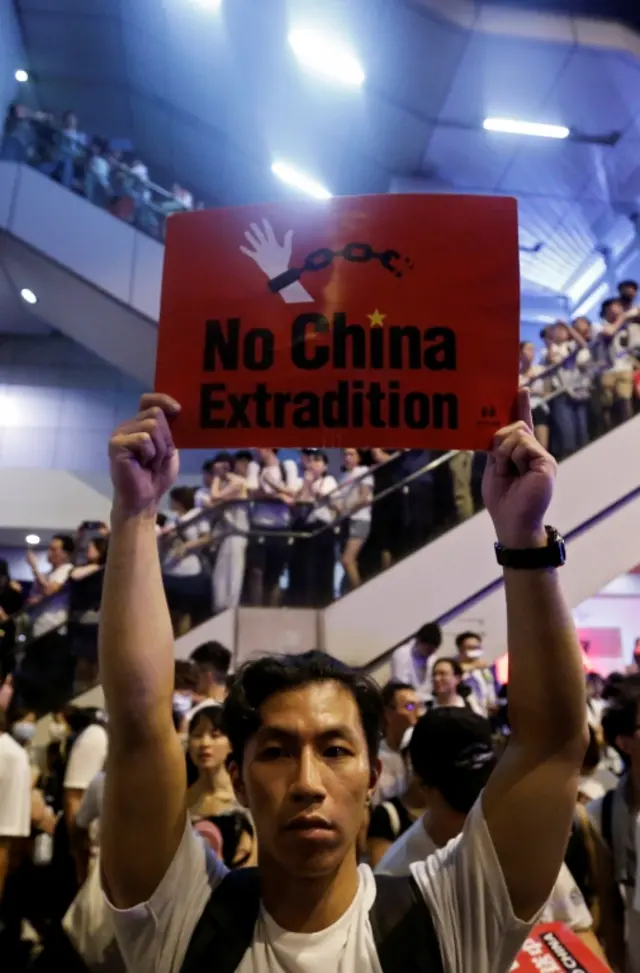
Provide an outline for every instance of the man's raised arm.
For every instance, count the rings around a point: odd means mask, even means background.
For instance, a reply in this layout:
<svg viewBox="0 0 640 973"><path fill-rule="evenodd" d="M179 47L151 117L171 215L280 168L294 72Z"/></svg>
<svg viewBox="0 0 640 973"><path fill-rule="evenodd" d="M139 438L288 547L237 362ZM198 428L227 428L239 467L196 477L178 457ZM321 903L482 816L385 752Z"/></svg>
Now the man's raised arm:
<svg viewBox="0 0 640 973"><path fill-rule="evenodd" d="M180 465L167 421L180 407L165 395L147 395L142 397L139 415L117 428L110 442L109 451L114 492L111 538L102 597L99 642L100 673L109 719L109 742L101 833L101 857L103 877L110 899L117 908L126 908L148 899L164 876L185 830L185 758L172 722L172 699L174 675L173 635L162 580L155 529L157 506L162 496L175 481Z"/></svg>
<svg viewBox="0 0 640 973"><path fill-rule="evenodd" d="M523 920L530 920L546 900L556 880L563 860L576 803L578 779L587 741L585 681L580 650L573 620L560 587L558 572L555 568L526 569L505 568L504 576L507 608L509 662L508 702L512 734L506 753L488 782L483 795L483 812L504 874L515 914ZM527 390L522 391L518 400L520 420L497 434L489 458L483 486L484 499L495 526L498 542L510 550L541 548L548 544L544 520L552 495L557 464L533 437Z"/></svg>

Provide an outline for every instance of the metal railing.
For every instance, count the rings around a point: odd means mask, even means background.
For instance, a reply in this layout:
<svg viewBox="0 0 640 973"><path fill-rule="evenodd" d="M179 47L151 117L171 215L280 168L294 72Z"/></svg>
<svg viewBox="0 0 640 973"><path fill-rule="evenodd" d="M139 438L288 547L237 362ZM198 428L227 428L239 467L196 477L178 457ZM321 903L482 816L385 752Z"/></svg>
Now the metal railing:
<svg viewBox="0 0 640 973"><path fill-rule="evenodd" d="M57 126L49 116L33 113L30 117L18 119L5 125L0 153L0 160L27 163L72 190L85 195L88 200L157 239L164 240L165 218L175 212L186 211L192 208L176 195L149 179L144 178L117 158L118 149L93 152L92 147L109 141L98 137L83 137L83 133L71 136ZM97 157L108 164L108 181L101 177L99 168L92 168L92 161Z"/></svg>

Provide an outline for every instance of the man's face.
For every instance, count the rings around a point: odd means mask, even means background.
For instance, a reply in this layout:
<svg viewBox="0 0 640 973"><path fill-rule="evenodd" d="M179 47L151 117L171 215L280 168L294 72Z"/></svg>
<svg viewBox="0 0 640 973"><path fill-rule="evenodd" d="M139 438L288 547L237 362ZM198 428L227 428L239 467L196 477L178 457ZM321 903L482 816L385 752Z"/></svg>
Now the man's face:
<svg viewBox="0 0 640 973"><path fill-rule="evenodd" d="M624 309L622 303L616 299L606 310L605 313L605 319L608 323L612 323L616 321L618 317L622 314Z"/></svg>
<svg viewBox="0 0 640 973"><path fill-rule="evenodd" d="M378 771L371 772L368 750L357 704L350 692L336 682L326 681L273 694L260 708L261 727L245 746L242 770L232 764L231 771L238 796L251 812L256 826L261 863L273 863L286 872L299 877L317 877L334 872L348 855L355 857L356 841L366 810L367 799L377 780Z"/></svg>
<svg viewBox="0 0 640 973"><path fill-rule="evenodd" d="M442 662L435 665L433 672L433 684L435 695L452 693L456 691L460 680L456 675L450 662Z"/></svg>
<svg viewBox="0 0 640 973"><path fill-rule="evenodd" d="M578 317L573 323L574 328L580 336L586 340L589 340L591 336L591 327L589 319L584 317Z"/></svg>
<svg viewBox="0 0 640 973"><path fill-rule="evenodd" d="M63 551L62 542L58 539L53 539L48 546L48 558L49 562L54 569L68 561L68 556L64 550Z"/></svg>
<svg viewBox="0 0 640 973"><path fill-rule="evenodd" d="M248 476L249 460L242 458L244 459L236 459L234 463L234 473L239 476L245 478Z"/></svg>
<svg viewBox="0 0 640 973"><path fill-rule="evenodd" d="M386 707L385 716L388 728L399 733L403 732L416 724L420 714L421 701L415 690L402 689L395 692L393 707Z"/></svg>
<svg viewBox="0 0 640 973"><path fill-rule="evenodd" d="M552 339L554 343L559 344L566 342L569 338L569 333L565 323L559 322L553 326L552 333Z"/></svg>
<svg viewBox="0 0 640 973"><path fill-rule="evenodd" d="M460 648L460 653L463 658L469 661L474 661L480 658L483 654L482 643L479 638L470 636L461 643Z"/></svg>
<svg viewBox="0 0 640 973"><path fill-rule="evenodd" d="M630 285L620 288L620 295L623 301L630 307L634 304L637 298L637 288Z"/></svg>
<svg viewBox="0 0 640 973"><path fill-rule="evenodd" d="M215 463L213 468L215 477L223 478L228 476L230 472L231 467L229 462L223 460Z"/></svg>
<svg viewBox="0 0 640 973"><path fill-rule="evenodd" d="M415 653L427 659L436 651L436 647L427 642L416 639L414 645Z"/></svg>

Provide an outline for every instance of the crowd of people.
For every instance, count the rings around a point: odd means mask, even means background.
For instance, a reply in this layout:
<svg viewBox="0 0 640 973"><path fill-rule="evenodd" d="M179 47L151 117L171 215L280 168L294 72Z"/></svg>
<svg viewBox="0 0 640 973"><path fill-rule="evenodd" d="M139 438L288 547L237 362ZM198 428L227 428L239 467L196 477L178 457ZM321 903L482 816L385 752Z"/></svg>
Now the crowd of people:
<svg viewBox="0 0 640 973"><path fill-rule="evenodd" d="M563 459L634 414L640 405L636 377L639 373L640 331L640 309L637 304L638 284L631 279L618 283L618 294L603 301L600 310L600 320L592 322L588 317L579 317L570 323L560 320L540 331L543 349L536 362L536 349L531 341L522 342L520 348L520 384L530 387L536 438L559 459Z"/></svg>
<svg viewBox="0 0 640 973"><path fill-rule="evenodd" d="M640 971L635 829L640 751L637 740L640 696L640 652L632 673L585 677L578 638L558 581L564 550L553 528L543 527L553 488L555 462L533 436L527 393L519 395L520 420L497 434L482 485L504 571L509 638L509 684L499 687L477 632L460 633L454 655L442 656L440 626L428 623L391 657L391 681L381 690L367 677L321 652L259 656L230 674L231 653L218 643L206 643L177 663L157 538L158 501L176 483L177 463L166 418L177 407L164 396L145 397L138 417L115 431L110 448L115 499L101 608L100 673L108 713L70 708L50 716L45 741L38 753L35 714L25 709L6 684L0 690L0 954L12 971L195 971L292 973L416 970L507 973L537 923L558 921L578 935L592 954L616 970ZM557 969L548 956L540 971Z"/></svg>
<svg viewBox="0 0 640 973"><path fill-rule="evenodd" d="M31 110L24 104L16 102L10 105L5 119L0 150L0 160L30 164L69 189L84 196L90 201L159 240L164 240L165 218L174 213L204 208L202 202L194 202L193 194L176 182L168 191L151 182L148 167L125 139L109 140L101 136L90 136L81 129L75 111L66 111L59 122L52 113Z"/></svg>

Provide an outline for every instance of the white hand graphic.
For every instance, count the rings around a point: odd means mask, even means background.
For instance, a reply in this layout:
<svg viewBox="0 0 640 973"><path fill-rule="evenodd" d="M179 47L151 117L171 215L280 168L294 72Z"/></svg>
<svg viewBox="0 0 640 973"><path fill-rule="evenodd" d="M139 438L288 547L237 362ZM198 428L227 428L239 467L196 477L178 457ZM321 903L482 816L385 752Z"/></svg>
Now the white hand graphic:
<svg viewBox="0 0 640 973"><path fill-rule="evenodd" d="M240 251L253 260L268 278L272 280L289 269L292 251L293 231L287 230L282 245L278 243L271 225L267 219L262 219L263 230L255 223L250 224L250 230L245 231L245 237L252 249L240 245ZM305 303L312 302L313 298L297 280L278 292L286 303Z"/></svg>

